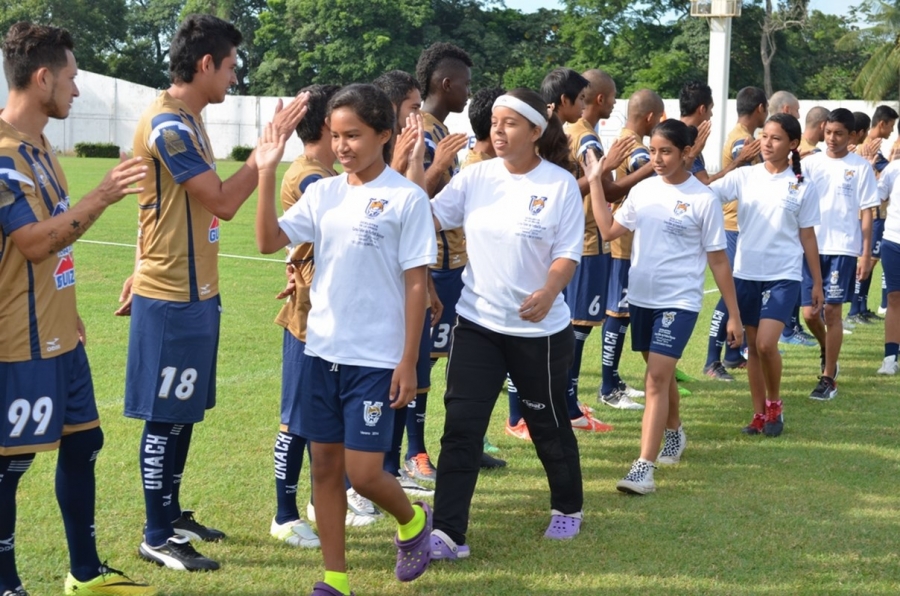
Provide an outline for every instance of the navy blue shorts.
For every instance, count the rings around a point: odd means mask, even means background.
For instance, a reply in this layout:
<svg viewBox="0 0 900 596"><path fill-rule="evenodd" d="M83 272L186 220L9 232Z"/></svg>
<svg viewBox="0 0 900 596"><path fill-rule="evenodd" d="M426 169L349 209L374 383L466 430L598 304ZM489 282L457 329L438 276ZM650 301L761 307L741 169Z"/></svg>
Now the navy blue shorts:
<svg viewBox="0 0 900 596"><path fill-rule="evenodd" d="M820 265L823 282L823 288L826 304L841 304L849 302L853 299L856 279L857 258L844 255L820 255ZM803 258L803 279L801 289L801 306L812 306L812 281L807 262Z"/></svg>
<svg viewBox="0 0 900 596"><path fill-rule="evenodd" d="M606 294L608 289L611 261L610 254L599 254L582 257L576 269L572 279L565 290L565 298L570 310L574 325L598 326L603 322L606 316L605 308L607 301Z"/></svg>
<svg viewBox="0 0 900 596"><path fill-rule="evenodd" d="M632 350L638 352L651 352L675 358L680 358L690 338L697 320L699 313L680 309L652 309L630 305L631 323Z"/></svg>
<svg viewBox="0 0 900 596"><path fill-rule="evenodd" d="M881 254L885 224L885 219L874 218L872 224L872 229L871 256L877 259L881 258Z"/></svg>
<svg viewBox="0 0 900 596"><path fill-rule="evenodd" d="M155 422L188 424L202 421L206 410L214 407L216 399L216 365L221 314L221 302L219 296L204 301L180 302L156 300L134 295L133 299L126 373L125 404L125 416Z"/></svg>
<svg viewBox="0 0 900 596"><path fill-rule="evenodd" d="M6 456L52 450L58 447L61 436L100 426L89 364L83 345L79 342L73 350L52 358L11 363L0 363L0 450L0 456Z"/></svg>
<svg viewBox="0 0 900 596"><path fill-rule="evenodd" d="M887 240L883 240L882 245L882 253L883 285L888 293L900 291L900 244Z"/></svg>
<svg viewBox="0 0 900 596"><path fill-rule="evenodd" d="M734 278L741 321L745 326L758 327L761 319L771 319L781 322L786 326L790 324L799 295L801 282L794 280L757 281Z"/></svg>
<svg viewBox="0 0 900 596"><path fill-rule="evenodd" d="M430 381L431 365L430 361L431 341L431 310L429 307L426 311L422 334L420 340L416 370L417 380L417 393L427 393L430 389Z"/></svg>
<svg viewBox="0 0 900 596"><path fill-rule="evenodd" d="M629 311L629 305L627 297L628 280L630 268L630 260L623 259L611 258L611 263L609 271L609 279L606 306L606 314L618 318L626 318L630 316Z"/></svg>
<svg viewBox="0 0 900 596"><path fill-rule="evenodd" d="M736 256L737 244L739 236L739 232L725 230L726 238L726 254L733 271Z"/></svg>
<svg viewBox="0 0 900 596"><path fill-rule="evenodd" d="M391 449L392 434L395 415L391 409L389 396L393 370L387 369L335 364L314 356L307 355L301 366L301 389L300 404L301 414L300 435L313 442L326 443L343 443L346 448L366 452L387 452Z"/></svg>
<svg viewBox="0 0 900 596"><path fill-rule="evenodd" d="M430 270L438 297L443 305L443 312L440 320L433 330L431 335L432 343L430 353L431 358L446 357L449 352L451 332L456 320L456 312L455 307L459 300L463 287L462 275L465 268Z"/></svg>
<svg viewBox="0 0 900 596"><path fill-rule="evenodd" d="M296 338L290 331L284 328L283 345L282 380L280 417L281 431L300 436L300 392L301 370L303 361L306 357L305 352L305 343Z"/></svg>

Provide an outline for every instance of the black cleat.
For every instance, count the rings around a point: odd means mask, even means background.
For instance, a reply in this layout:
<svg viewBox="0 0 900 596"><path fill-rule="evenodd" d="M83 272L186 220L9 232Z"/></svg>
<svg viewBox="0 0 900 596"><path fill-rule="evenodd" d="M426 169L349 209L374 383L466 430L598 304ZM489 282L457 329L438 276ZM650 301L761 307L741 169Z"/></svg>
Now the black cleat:
<svg viewBox="0 0 900 596"><path fill-rule="evenodd" d="M165 544L154 548L143 541L139 547L138 553L140 557L146 560L171 569L193 571L211 571L220 569L219 563L203 556L193 548L188 538L181 536L175 536L168 539Z"/></svg>
<svg viewBox="0 0 900 596"><path fill-rule="evenodd" d="M219 530L205 526L194 519L194 512L190 510L184 510L179 518L172 522L172 527L177 535L183 536L195 541L200 540L210 542L216 542L226 538L225 533Z"/></svg>

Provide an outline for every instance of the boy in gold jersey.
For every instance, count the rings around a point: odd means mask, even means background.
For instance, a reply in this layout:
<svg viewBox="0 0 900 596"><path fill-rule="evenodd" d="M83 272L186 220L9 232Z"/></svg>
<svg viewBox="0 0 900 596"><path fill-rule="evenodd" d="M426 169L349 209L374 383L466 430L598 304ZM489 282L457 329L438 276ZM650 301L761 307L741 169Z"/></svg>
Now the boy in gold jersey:
<svg viewBox="0 0 900 596"><path fill-rule="evenodd" d="M22 22L12 25L3 42L4 65L10 92L0 119L0 286L0 443L0 595L28 596L17 573L15 556L16 494L19 481L39 452L57 449L56 492L67 540L70 565L63 592L67 595L117 594L151 596L158 592L152 587L134 582L100 561L95 542L95 462L104 442L85 348L85 328L76 310L74 244L109 206L140 189L128 186L145 178L147 169L139 159L127 160L110 172L98 187L70 206L67 182L49 140L42 134L50 118L65 119L78 92L75 80L77 73L72 36L65 30Z"/></svg>
<svg viewBox="0 0 900 596"><path fill-rule="evenodd" d="M798 150L802 159L809 155L819 152L818 144L824 141L824 127L829 111L825 108L821 106L815 106L808 111L805 118L805 126Z"/></svg>
<svg viewBox="0 0 900 596"><path fill-rule="evenodd" d="M138 120L133 151L153 167L145 189L139 196L139 240L130 307L131 324L126 375L125 416L145 420L140 453L147 522L139 552L142 558L175 570L216 570L218 563L199 554L189 540L222 540L225 534L196 522L192 511L180 508L179 493L194 424L203 420L206 410L215 406L216 368L221 306L218 289L218 246L221 220L230 220L257 186L258 174L254 154L235 175L223 182L216 173L213 152L200 113L209 103L222 103L230 86L235 83L236 49L243 37L233 25L210 15L191 15L181 24L169 47L172 86L161 94ZM303 98L276 114L275 124L280 134L289 135L306 110Z"/></svg>

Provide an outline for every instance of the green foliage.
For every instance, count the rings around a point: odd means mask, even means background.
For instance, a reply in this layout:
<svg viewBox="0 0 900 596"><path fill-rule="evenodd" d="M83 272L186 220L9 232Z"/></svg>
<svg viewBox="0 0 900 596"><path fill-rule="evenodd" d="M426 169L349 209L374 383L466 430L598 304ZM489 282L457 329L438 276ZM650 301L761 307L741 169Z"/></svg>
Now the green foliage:
<svg viewBox="0 0 900 596"><path fill-rule="evenodd" d="M120 146L110 143L99 143L79 142L74 145L75 153L77 157L101 158L118 158L120 155Z"/></svg>
<svg viewBox="0 0 900 596"><path fill-rule="evenodd" d="M249 157L254 148L246 146L238 145L233 147L230 153L230 158L235 161L240 162L245 162Z"/></svg>

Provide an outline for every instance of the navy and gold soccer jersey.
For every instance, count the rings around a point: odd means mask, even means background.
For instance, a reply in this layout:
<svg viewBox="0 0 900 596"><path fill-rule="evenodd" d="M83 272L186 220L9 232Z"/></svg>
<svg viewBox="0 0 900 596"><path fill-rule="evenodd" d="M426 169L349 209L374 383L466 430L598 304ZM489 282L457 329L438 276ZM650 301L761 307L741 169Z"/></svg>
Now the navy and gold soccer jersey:
<svg viewBox="0 0 900 596"><path fill-rule="evenodd" d="M491 155L471 149L468 152L464 161L461 165L460 169L463 169L467 167L493 158Z"/></svg>
<svg viewBox="0 0 900 596"><path fill-rule="evenodd" d="M194 302L218 296L218 274L219 220L196 199L188 195L182 184L192 178L215 168L211 145L200 116L191 112L187 105L163 91L144 113L138 123L134 139L134 156L144 158L150 169L139 197L139 240L141 247L141 261L134 278L133 293L146 298L179 302Z"/></svg>
<svg viewBox="0 0 900 596"><path fill-rule="evenodd" d="M748 138L752 138L751 134L742 124L738 123L727 136L723 147L722 160L722 169L731 164L738 156L743 148L745 143ZM723 205L723 209L725 225L725 230L735 232L739 231L738 219L738 201L734 200ZM761 155L757 154L747 165L755 165L762 162Z"/></svg>
<svg viewBox="0 0 900 596"><path fill-rule="evenodd" d="M804 157L817 153L821 151L817 145L813 144L808 141L802 136L800 142L798 146L798 152Z"/></svg>
<svg viewBox="0 0 900 596"><path fill-rule="evenodd" d="M23 134L4 121L0 120L0 289L0 362L19 362L51 358L73 351L79 341L76 328L75 271L72 246L67 247L36 264L29 262L10 238L11 234L26 225L43 221L67 211L69 206L66 180L54 152L45 137L33 139Z"/></svg>
<svg viewBox="0 0 900 596"><path fill-rule="evenodd" d="M440 231L437 238L438 249L437 262L432 269L456 269L464 267L467 261L464 232L460 229ZM426 171L434 161L438 143L450 134L448 128L431 114L423 111L424 136L426 145L424 162ZM442 175L442 185L446 185L454 174L459 170L458 158L454 158L454 162Z"/></svg>
<svg viewBox="0 0 900 596"><path fill-rule="evenodd" d="M286 329L299 340L305 342L307 322L310 306L310 289L314 272L314 251L312 243L302 243L292 248L289 255L290 261L294 267L295 292L288 298L274 321ZM299 200L310 185L323 178L335 175L333 171L317 160L301 155L291 164L282 181L281 194L282 207L285 212Z"/></svg>
<svg viewBox="0 0 900 596"><path fill-rule="evenodd" d="M588 121L583 118L565 128L569 139L570 151L576 165L575 179L583 177L585 173L584 166L586 165L588 151L593 152L598 159L604 155L603 148L595 131ZM600 234L594 217L591 200L589 191L583 195L583 206L585 218L585 224L583 256L588 256L600 254L601 250ZM604 245L604 253L609 251L608 245Z"/></svg>
<svg viewBox="0 0 900 596"><path fill-rule="evenodd" d="M650 161L649 149L643 143L643 139L636 133L624 127L619 138L631 138L635 139L635 144L629 156L616 170L616 179L622 179L638 170ZM611 254L614 259L630 260L634 233L629 231L620 237L610 242ZM617 211L627 197L612 205L613 214Z"/></svg>

